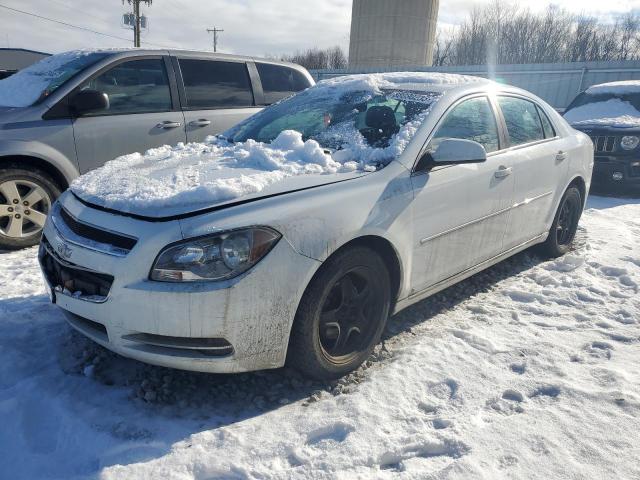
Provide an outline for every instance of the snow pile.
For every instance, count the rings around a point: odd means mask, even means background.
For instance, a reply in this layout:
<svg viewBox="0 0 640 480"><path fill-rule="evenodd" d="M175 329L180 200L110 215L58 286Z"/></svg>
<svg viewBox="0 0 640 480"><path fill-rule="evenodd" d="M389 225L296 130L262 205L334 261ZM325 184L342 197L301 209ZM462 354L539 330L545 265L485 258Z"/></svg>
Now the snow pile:
<svg viewBox="0 0 640 480"><path fill-rule="evenodd" d="M58 308L50 304L42 288L35 249L0 254L0 304L0 476L14 480L60 478L145 479L334 479L640 479L640 352L640 201L591 197L581 223L576 249L564 257L547 261L525 252L396 315L389 322L384 341L365 369L337 383L311 383L287 370L238 375L206 375L149 366L116 356L71 331Z"/></svg>
<svg viewBox="0 0 640 480"><path fill-rule="evenodd" d="M636 94L640 93L640 81L636 80L629 80L625 81L621 81L605 83L589 87L586 91L589 94L606 94L617 95Z"/></svg>
<svg viewBox="0 0 640 480"><path fill-rule="evenodd" d="M566 121L575 126L584 125L605 125L619 127L635 127L640 126L640 112L630 103L621 99L616 98L612 98L605 101L585 104L572 109L565 113L564 117Z"/></svg>
<svg viewBox="0 0 640 480"><path fill-rule="evenodd" d="M405 100L402 95L413 95L411 101L425 103L425 110L402 126L386 146L375 148L369 145L351 120L329 126L317 139L310 138L304 141L300 132L286 130L269 144L251 140L232 143L225 138L234 138L247 124L270 114L270 109L279 108L281 103L264 110L225 133L223 137L211 137L204 143L181 144L152 149L144 154L134 153L116 159L74 181L71 188L74 193L88 202L108 208L143 215L163 209L196 207L202 207L258 193L273 184L293 176L316 174L321 175L341 173L373 171L402 154L429 113L430 107L442 94L424 91L424 95L408 92L388 92L386 90L400 88L424 90L426 85L441 87L486 80L475 77L445 74L405 73L342 76L321 82L294 98L300 102L320 100L328 105L334 105L351 93L365 100L387 92L392 99ZM337 152L324 151L320 144L337 145Z"/></svg>

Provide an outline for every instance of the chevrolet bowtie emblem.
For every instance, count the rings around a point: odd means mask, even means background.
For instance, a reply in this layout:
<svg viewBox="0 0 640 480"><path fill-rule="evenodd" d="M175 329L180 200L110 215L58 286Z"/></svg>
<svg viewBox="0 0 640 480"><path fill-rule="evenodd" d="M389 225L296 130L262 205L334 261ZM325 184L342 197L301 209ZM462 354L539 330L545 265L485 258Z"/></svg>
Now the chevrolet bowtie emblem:
<svg viewBox="0 0 640 480"><path fill-rule="evenodd" d="M72 253L72 249L66 244L62 242L60 242L57 247L57 252L64 258L68 259L71 257Z"/></svg>

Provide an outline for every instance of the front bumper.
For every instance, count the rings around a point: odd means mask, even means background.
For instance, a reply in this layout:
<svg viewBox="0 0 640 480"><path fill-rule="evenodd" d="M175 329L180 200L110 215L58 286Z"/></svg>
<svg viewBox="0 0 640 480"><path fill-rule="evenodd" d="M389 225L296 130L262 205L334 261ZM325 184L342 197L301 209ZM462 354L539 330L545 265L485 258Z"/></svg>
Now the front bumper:
<svg viewBox="0 0 640 480"><path fill-rule="evenodd" d="M40 257L46 280L57 305L62 308L71 326L103 346L124 356L157 365L195 371L229 373L281 367L285 361L290 330L299 300L319 263L296 252L283 237L270 253L249 272L228 281L179 284L148 281L149 272L158 253L164 246L183 239L179 222L147 222L105 212L87 207L67 192L59 200L60 205L76 220L136 238L137 242L129 252L114 254L61 228L60 217L53 214L45 225ZM75 268L102 278L113 278L110 287L85 295L81 287L91 290L91 279L83 278L83 283L73 281ZM51 275L46 264L52 255L57 262L66 264L65 274Z"/></svg>
<svg viewBox="0 0 640 480"><path fill-rule="evenodd" d="M596 154L592 182L594 187L605 187L609 188L622 187L640 187L640 155L636 158L620 158L613 156L606 156Z"/></svg>

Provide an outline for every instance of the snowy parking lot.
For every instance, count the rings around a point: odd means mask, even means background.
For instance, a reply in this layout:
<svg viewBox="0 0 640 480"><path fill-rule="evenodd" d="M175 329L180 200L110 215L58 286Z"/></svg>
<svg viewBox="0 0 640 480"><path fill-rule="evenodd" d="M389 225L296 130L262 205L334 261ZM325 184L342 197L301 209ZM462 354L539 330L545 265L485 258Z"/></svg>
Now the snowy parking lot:
<svg viewBox="0 0 640 480"><path fill-rule="evenodd" d="M230 376L196 374L149 366L114 355L73 332L44 294L34 248L0 255L0 477L10 479L103 477L107 479L348 478L555 478L640 478L640 216L640 200L591 197L584 215L573 252L556 260L545 260L527 251L408 309L391 319L383 342L363 369L334 384L310 383L288 369Z"/></svg>

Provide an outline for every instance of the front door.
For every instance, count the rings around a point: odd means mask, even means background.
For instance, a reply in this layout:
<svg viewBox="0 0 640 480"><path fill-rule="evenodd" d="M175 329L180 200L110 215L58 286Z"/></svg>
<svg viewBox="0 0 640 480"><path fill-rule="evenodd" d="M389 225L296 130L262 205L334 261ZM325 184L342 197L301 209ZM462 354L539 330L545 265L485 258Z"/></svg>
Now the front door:
<svg viewBox="0 0 640 480"><path fill-rule="evenodd" d="M435 149L440 141L449 138L456 138L472 140L482 144L487 152L487 161L482 163L437 167L425 174L415 174L412 178L415 197L413 204L414 226L414 253L412 269L412 291L416 293L468 269L502 252L503 242L513 190L513 180L508 159L500 150L500 143L495 113L487 97L479 96L464 100L450 110L437 128L428 148Z"/></svg>
<svg viewBox="0 0 640 480"><path fill-rule="evenodd" d="M108 109L77 118L73 121L73 126L77 155L81 173L94 169L119 156L135 152L144 152L151 148L166 145L173 145L186 140L183 113L178 109L173 109L177 102L172 102L171 90L166 67L162 56L126 61L117 65L87 81L81 88L100 90L108 95L110 104Z"/></svg>
<svg viewBox="0 0 640 480"><path fill-rule="evenodd" d="M184 96L182 100L186 125L187 138L189 142L203 142L208 136L219 134L260 110L260 108L254 106L254 98L251 82L246 63L242 61L225 61L197 58L179 58L178 63L184 87Z"/></svg>

